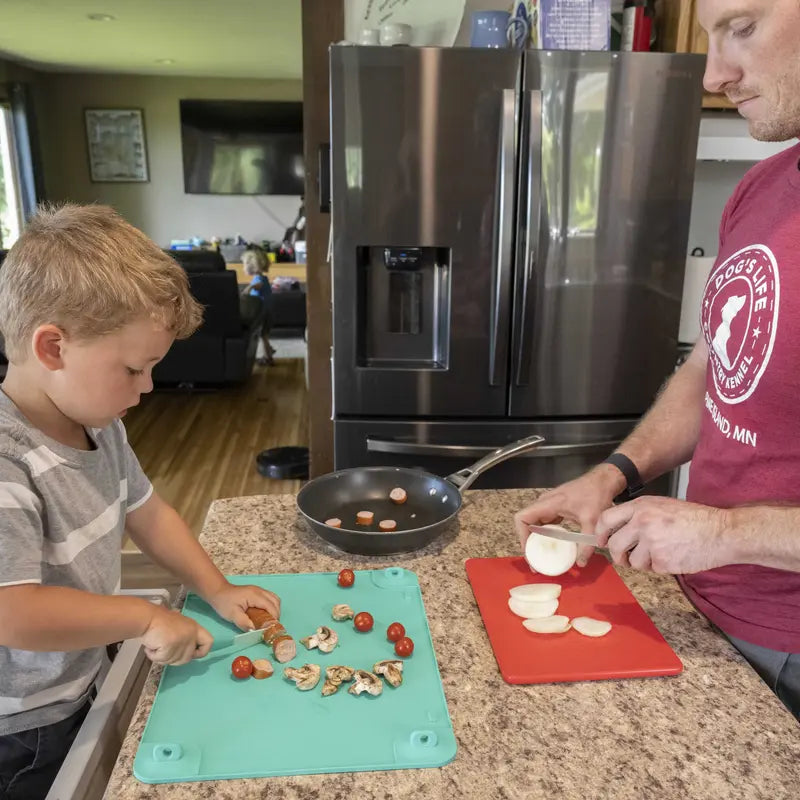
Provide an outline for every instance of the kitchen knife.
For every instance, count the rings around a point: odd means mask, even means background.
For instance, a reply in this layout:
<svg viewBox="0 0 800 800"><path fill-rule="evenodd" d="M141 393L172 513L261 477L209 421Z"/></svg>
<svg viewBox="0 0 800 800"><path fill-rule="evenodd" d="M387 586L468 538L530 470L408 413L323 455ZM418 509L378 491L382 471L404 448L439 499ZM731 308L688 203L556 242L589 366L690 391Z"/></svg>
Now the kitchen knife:
<svg viewBox="0 0 800 800"><path fill-rule="evenodd" d="M196 662L202 662L234 654L249 647L263 640L263 630L257 629L258 630L249 631L235 635L229 643L217 648L212 648L205 656L193 660Z"/></svg>
<svg viewBox="0 0 800 800"><path fill-rule="evenodd" d="M550 527L535 525L528 525L530 532L564 541L576 542L580 545L596 547L597 551L605 555L610 555L606 547L598 547L596 537L591 535L572 531L562 528Z"/></svg>

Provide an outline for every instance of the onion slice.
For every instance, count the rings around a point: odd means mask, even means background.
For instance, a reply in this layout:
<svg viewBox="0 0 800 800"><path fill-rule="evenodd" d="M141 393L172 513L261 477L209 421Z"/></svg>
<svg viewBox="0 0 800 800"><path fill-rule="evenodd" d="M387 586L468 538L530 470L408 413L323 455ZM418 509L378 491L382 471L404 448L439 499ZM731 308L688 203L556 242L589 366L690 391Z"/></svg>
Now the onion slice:
<svg viewBox="0 0 800 800"><path fill-rule="evenodd" d="M572 627L579 633L585 636L592 637L600 637L606 635L612 628L611 622L600 620L588 617L578 617L571 620Z"/></svg>
<svg viewBox="0 0 800 800"><path fill-rule="evenodd" d="M525 619L542 618L552 616L555 612L558 606L558 600L554 599L542 601L524 601L510 596L508 603L510 610L515 614Z"/></svg>
<svg viewBox="0 0 800 800"><path fill-rule="evenodd" d="M571 627L569 617L561 615L555 615L543 618L524 619L522 624L527 629L535 633L546 634L562 633L568 631Z"/></svg>
<svg viewBox="0 0 800 800"><path fill-rule="evenodd" d="M542 601L556 599L560 596L562 587L558 584L552 583L534 583L514 587L510 589L510 596L525 601Z"/></svg>

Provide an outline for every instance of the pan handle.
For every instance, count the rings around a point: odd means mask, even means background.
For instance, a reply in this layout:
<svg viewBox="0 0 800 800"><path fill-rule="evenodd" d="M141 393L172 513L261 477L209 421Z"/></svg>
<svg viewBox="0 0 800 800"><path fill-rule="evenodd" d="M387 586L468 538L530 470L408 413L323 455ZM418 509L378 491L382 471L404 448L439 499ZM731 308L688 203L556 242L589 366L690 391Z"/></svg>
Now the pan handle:
<svg viewBox="0 0 800 800"><path fill-rule="evenodd" d="M492 452L475 463L446 477L446 480L456 486L461 494L484 472L503 461L536 448L539 444L545 441L544 437L537 435L533 435L509 444Z"/></svg>

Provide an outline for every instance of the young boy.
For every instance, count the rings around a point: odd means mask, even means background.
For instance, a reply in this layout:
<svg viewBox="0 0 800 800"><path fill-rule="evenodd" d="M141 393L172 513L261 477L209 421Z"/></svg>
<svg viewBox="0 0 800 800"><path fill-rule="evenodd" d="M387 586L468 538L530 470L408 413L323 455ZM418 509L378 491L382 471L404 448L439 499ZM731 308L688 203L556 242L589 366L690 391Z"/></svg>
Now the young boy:
<svg viewBox="0 0 800 800"><path fill-rule="evenodd" d="M45 796L88 709L105 644L141 636L148 656L156 663L183 664L208 652L213 640L207 631L187 617L137 598L119 596L121 540L125 530L142 551L202 596L220 616L244 629L253 628L244 611L253 605L279 616L279 598L256 586L233 586L218 571L176 512L155 493L127 442L121 416L152 388L151 369L167 352L174 339L188 337L201 322L201 309L191 296L184 271L143 234L106 206L68 206L38 211L0 267L0 325L10 366L0 392L0 798L32 800Z"/></svg>
<svg viewBox="0 0 800 800"><path fill-rule="evenodd" d="M254 247L244 251L242 255L242 262L245 273L252 278L251 283L243 290L246 296L258 298L261 304L259 311L260 333L264 350L264 356L259 358L257 363L262 366L275 364L273 357L276 350L270 345L269 334L272 323L272 290L267 274L270 265L263 249Z"/></svg>

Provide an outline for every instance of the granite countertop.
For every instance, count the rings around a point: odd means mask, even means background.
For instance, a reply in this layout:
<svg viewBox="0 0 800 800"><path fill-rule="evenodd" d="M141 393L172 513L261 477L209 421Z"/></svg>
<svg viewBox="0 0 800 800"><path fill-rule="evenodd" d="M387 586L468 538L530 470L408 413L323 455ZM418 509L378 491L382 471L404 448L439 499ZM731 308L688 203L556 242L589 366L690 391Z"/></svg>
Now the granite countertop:
<svg viewBox="0 0 800 800"><path fill-rule="evenodd" d="M152 668L104 797L116 800L213 798L217 800L351 798L370 800L401 798L468 798L516 800L543 798L638 800L649 798L777 800L796 796L800 782L800 726L737 653L688 603L671 577L620 570L625 581L684 664L684 673L675 677L522 686L503 683L463 567L466 558L519 555L510 519L515 511L535 498L537 490L469 491L457 525L425 549L405 556L369 557L340 553L308 531L296 512L294 496L258 496L215 501L210 510L200 541L223 572L230 574L337 571L346 565L356 569L403 565L418 574L459 752L453 762L441 768L339 774L333 784L323 775L152 785L142 784L132 776L132 764L158 684L160 668Z"/></svg>

